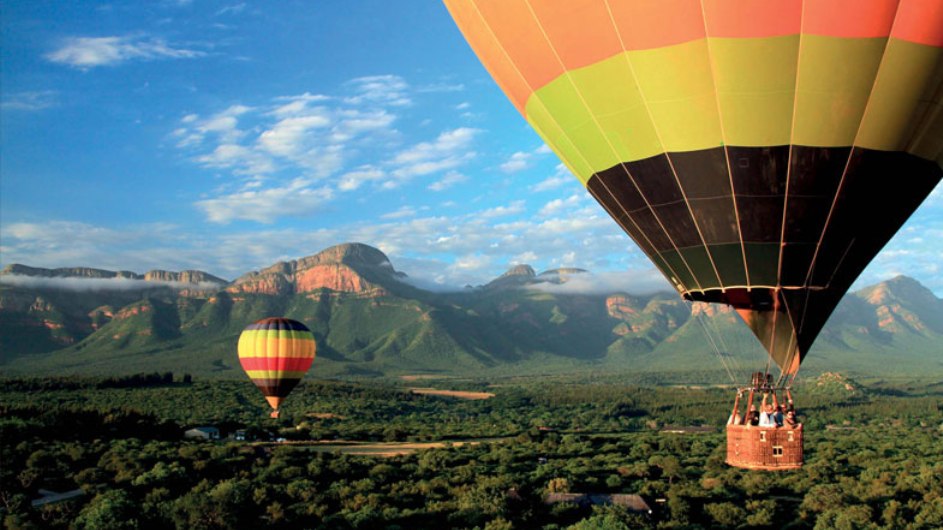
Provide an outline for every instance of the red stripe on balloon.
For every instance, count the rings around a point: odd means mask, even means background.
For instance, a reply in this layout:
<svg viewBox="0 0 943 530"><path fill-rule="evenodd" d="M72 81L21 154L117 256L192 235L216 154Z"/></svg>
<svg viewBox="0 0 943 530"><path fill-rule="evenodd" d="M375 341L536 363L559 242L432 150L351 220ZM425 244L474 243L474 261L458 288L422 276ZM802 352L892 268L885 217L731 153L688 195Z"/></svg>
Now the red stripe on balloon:
<svg viewBox="0 0 943 530"><path fill-rule="evenodd" d="M294 371L307 371L313 362L313 358L295 357L241 357L240 362L244 370Z"/></svg>

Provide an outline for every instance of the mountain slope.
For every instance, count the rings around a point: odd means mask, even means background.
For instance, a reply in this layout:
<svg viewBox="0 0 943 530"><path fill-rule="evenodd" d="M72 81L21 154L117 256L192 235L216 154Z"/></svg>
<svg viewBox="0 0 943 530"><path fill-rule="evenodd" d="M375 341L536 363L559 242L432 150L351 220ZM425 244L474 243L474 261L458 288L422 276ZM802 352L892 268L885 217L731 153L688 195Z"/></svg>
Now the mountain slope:
<svg viewBox="0 0 943 530"><path fill-rule="evenodd" d="M300 320L312 330L318 343L317 372L322 375L367 375L407 373L482 374L538 373L592 370L724 375L728 369L741 378L753 370L765 368L765 355L736 313L726 307L686 303L670 292L639 296L628 293L566 293L554 287L589 273L578 269L560 269L538 273L526 265L517 266L484 286L454 293L435 293L410 286L380 250L353 242L333 247L308 257L280 263L243 275L229 284L205 273L153 271L144 275L88 269L42 269L11 265L0 276L0 345L4 352L0 368L6 374L81 373L120 373L169 370L221 377L243 377L234 352L238 334L251 322L274 314ZM943 301L913 279L899 277L847 295L804 363L804 371L844 370L854 373L943 374ZM106 282L94 289L60 282ZM116 288L118 280L135 282L136 289ZM11 277L31 279L8 282Z"/></svg>

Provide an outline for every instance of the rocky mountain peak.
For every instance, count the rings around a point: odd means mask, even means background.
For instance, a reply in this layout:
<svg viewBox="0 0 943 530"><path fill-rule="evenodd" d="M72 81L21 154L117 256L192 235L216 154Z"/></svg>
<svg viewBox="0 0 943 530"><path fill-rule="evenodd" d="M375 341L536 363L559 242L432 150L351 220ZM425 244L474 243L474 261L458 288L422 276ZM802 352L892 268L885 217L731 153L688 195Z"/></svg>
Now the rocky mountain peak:
<svg viewBox="0 0 943 530"><path fill-rule="evenodd" d="M925 301L934 300L938 300L930 290L915 280L906 276L900 275L891 279L863 289L857 293L861 297L873 305L878 305L885 304L894 300L902 298L913 299L917 298Z"/></svg>
<svg viewBox="0 0 943 530"><path fill-rule="evenodd" d="M354 242L341 244L330 247L310 257L299 260L306 265L336 263L342 263L350 266L387 267L391 270L393 269L389 259L381 250L368 245Z"/></svg>
<svg viewBox="0 0 943 530"><path fill-rule="evenodd" d="M498 278L502 278L514 276L522 276L530 278L536 277L535 271L530 265L524 264L516 265L512 267Z"/></svg>
<svg viewBox="0 0 943 530"><path fill-rule="evenodd" d="M260 271L248 273L236 280L227 290L231 292L243 292L267 294L285 294L309 292L324 289L341 292L382 294L385 290L381 287L385 280L396 279L405 275L396 272L386 255L378 249L361 243L345 243L328 248L314 255L286 262L280 262Z"/></svg>
<svg viewBox="0 0 943 530"><path fill-rule="evenodd" d="M934 293L914 279L904 276L897 277L863 289L855 293L858 298L870 304L878 318L878 327L883 330L893 332L908 328L920 333L932 330L943 333L943 300L936 297Z"/></svg>
<svg viewBox="0 0 943 530"><path fill-rule="evenodd" d="M530 265L524 264L514 266L497 278L485 285L486 289L505 288L513 288L522 286L531 283L536 277L536 273Z"/></svg>

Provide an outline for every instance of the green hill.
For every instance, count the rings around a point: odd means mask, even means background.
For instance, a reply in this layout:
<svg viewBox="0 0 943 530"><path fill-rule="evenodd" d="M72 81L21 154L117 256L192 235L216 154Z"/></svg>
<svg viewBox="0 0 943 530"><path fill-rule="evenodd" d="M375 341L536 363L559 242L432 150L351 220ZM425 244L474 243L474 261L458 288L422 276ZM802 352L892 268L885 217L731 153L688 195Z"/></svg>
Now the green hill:
<svg viewBox="0 0 943 530"><path fill-rule="evenodd" d="M11 375L80 373L101 375L170 370L214 377L243 377L234 349L239 334L248 323L277 314L302 321L313 331L319 346L314 368L321 376L414 374L503 375L583 371L664 373L666 378L726 380L728 371L741 380L752 371L765 368L765 355L736 313L725 307L686 303L670 292L638 296L628 293L566 293L552 288L586 272L574 268L537 273L527 266L518 266L484 286L453 293L436 293L417 288L378 250L358 243L335 246L311 256L251 272L228 283L205 273L153 271L145 275L89 269L43 269L14 265L0 273L0 372ZM943 375L943 301L912 278L898 277L846 296L802 366L805 373L840 370L856 375Z"/></svg>

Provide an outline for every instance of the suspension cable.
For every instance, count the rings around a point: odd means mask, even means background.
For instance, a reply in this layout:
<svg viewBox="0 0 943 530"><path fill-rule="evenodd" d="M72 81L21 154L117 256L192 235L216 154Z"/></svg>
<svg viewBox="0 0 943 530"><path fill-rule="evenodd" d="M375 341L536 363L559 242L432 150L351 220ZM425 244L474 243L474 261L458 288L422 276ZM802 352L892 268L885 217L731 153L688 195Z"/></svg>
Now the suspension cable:
<svg viewBox="0 0 943 530"><path fill-rule="evenodd" d="M697 314L694 314L694 306L692 301L691 306L691 310L694 320L698 321L715 354L721 362L731 381L736 385L736 380L723 354L720 350L714 338L710 332L702 317L704 313L699 311Z"/></svg>
<svg viewBox="0 0 943 530"><path fill-rule="evenodd" d="M712 328L712 333L716 336L724 350L728 354L727 358L730 364L733 368L735 378L743 373L743 370L739 360L733 353L735 349L730 347L725 338L725 334L720 332L716 321L705 319ZM736 344L736 351L741 351L740 344Z"/></svg>

